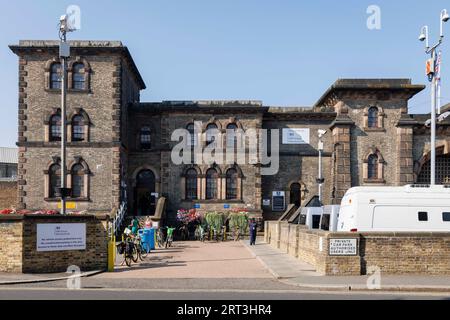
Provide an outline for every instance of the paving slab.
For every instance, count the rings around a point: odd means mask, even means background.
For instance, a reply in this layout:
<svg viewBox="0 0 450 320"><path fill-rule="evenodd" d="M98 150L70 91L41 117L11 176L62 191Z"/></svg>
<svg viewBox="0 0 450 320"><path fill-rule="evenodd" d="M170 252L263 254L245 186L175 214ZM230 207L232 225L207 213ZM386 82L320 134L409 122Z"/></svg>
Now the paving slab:
<svg viewBox="0 0 450 320"><path fill-rule="evenodd" d="M190 242L174 242L172 248L153 250L143 261L138 264L134 264L130 267L120 264L121 257L118 257L115 272L99 274L96 278L113 279L126 278L131 279L135 278L148 279L190 279L221 278L272 278L271 274L258 261L245 247L241 242L228 241L224 242L206 242L192 241Z"/></svg>

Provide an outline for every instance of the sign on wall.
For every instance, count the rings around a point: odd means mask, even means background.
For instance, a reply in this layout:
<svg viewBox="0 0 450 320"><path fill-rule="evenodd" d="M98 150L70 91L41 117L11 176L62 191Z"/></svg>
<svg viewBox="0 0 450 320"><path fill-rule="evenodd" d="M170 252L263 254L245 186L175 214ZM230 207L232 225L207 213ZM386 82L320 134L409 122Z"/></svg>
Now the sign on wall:
<svg viewBox="0 0 450 320"><path fill-rule="evenodd" d="M329 255L332 256L356 256L357 254L357 239L330 239L329 251Z"/></svg>
<svg viewBox="0 0 450 320"><path fill-rule="evenodd" d="M274 191L272 197L272 210L275 211L284 211L285 209L285 192L283 191Z"/></svg>
<svg viewBox="0 0 450 320"><path fill-rule="evenodd" d="M308 128L283 128L282 135L282 143L285 144L309 144L310 142L310 129Z"/></svg>
<svg viewBox="0 0 450 320"><path fill-rule="evenodd" d="M59 251L86 250L86 223L54 224L37 224L36 237L37 252Z"/></svg>

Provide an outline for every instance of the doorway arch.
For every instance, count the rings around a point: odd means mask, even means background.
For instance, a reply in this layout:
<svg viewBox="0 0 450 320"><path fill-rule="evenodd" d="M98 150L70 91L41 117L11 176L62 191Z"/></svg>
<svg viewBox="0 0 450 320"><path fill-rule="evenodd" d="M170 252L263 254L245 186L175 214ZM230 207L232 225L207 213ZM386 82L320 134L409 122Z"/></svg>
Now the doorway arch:
<svg viewBox="0 0 450 320"><path fill-rule="evenodd" d="M301 184L297 182L295 182L290 185L290 204L295 204L296 207L300 207L301 203Z"/></svg>
<svg viewBox="0 0 450 320"><path fill-rule="evenodd" d="M143 169L137 174L136 179L136 184L134 190L134 200L135 216L149 216L154 215L156 206L156 198L154 194L156 191L156 179L155 175L153 171L149 169Z"/></svg>

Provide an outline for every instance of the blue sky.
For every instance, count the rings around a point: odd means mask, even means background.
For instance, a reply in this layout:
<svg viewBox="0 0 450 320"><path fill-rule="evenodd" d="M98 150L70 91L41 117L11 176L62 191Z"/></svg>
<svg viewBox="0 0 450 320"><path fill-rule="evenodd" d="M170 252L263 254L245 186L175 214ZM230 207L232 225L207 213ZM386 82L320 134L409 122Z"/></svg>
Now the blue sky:
<svg viewBox="0 0 450 320"><path fill-rule="evenodd" d="M0 79L1 100L0 129L0 146L14 146L17 139L17 58L6 45L16 43L21 39L57 39L57 24L59 16L64 13L68 5L77 4L82 10L82 29L70 35L70 39L120 40L128 46L148 86L142 94L142 101L205 99L261 99L266 105L287 106L311 106L337 78L356 77L368 78L391 77L411 78L414 83L428 84L424 72L425 56L422 43L417 40L421 25L430 25L432 41L438 38L440 9L450 6L448 1L419 1L343 0L339 1L249 0L148 0L110 1L102 0L44 1L28 0L10 1L0 0L1 8L0 31L0 55L2 75ZM445 26L447 36L442 47L443 53L443 103L450 102L450 69L446 67L450 62L450 22ZM366 25L368 15L365 11L369 5L378 5L381 9L381 30L369 30ZM410 113L429 113L429 89L410 101Z"/></svg>

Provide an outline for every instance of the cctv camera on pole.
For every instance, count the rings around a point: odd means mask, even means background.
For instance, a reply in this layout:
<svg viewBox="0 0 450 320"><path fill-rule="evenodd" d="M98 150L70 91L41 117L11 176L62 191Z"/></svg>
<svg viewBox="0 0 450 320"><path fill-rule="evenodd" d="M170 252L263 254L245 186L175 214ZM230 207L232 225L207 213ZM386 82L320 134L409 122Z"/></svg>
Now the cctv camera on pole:
<svg viewBox="0 0 450 320"><path fill-rule="evenodd" d="M443 9L440 14L440 36L438 42L434 46L430 47L429 42L429 31L428 26L422 27L421 32L419 36L419 41L425 41L425 50L426 54L430 54L430 59L427 60L426 65L426 73L428 78L431 83L431 119L424 124L431 127L431 156L430 165L431 169L430 176L430 184L435 186L436 156L436 149L435 151L436 143L436 106L437 102L436 93L436 49L442 44L444 36L443 31L443 23L449 21L450 17L446 9Z"/></svg>
<svg viewBox="0 0 450 320"><path fill-rule="evenodd" d="M66 176L67 172L66 163L66 144L67 138L66 115L66 106L67 84L67 61L70 56L70 46L66 40L66 34L75 30L69 26L67 14L60 17L59 32L60 40L59 50L59 54L61 61L61 78L62 82L61 91L61 158L61 185L60 189L61 203L61 214L66 215L66 199L70 194L71 190L67 187Z"/></svg>

